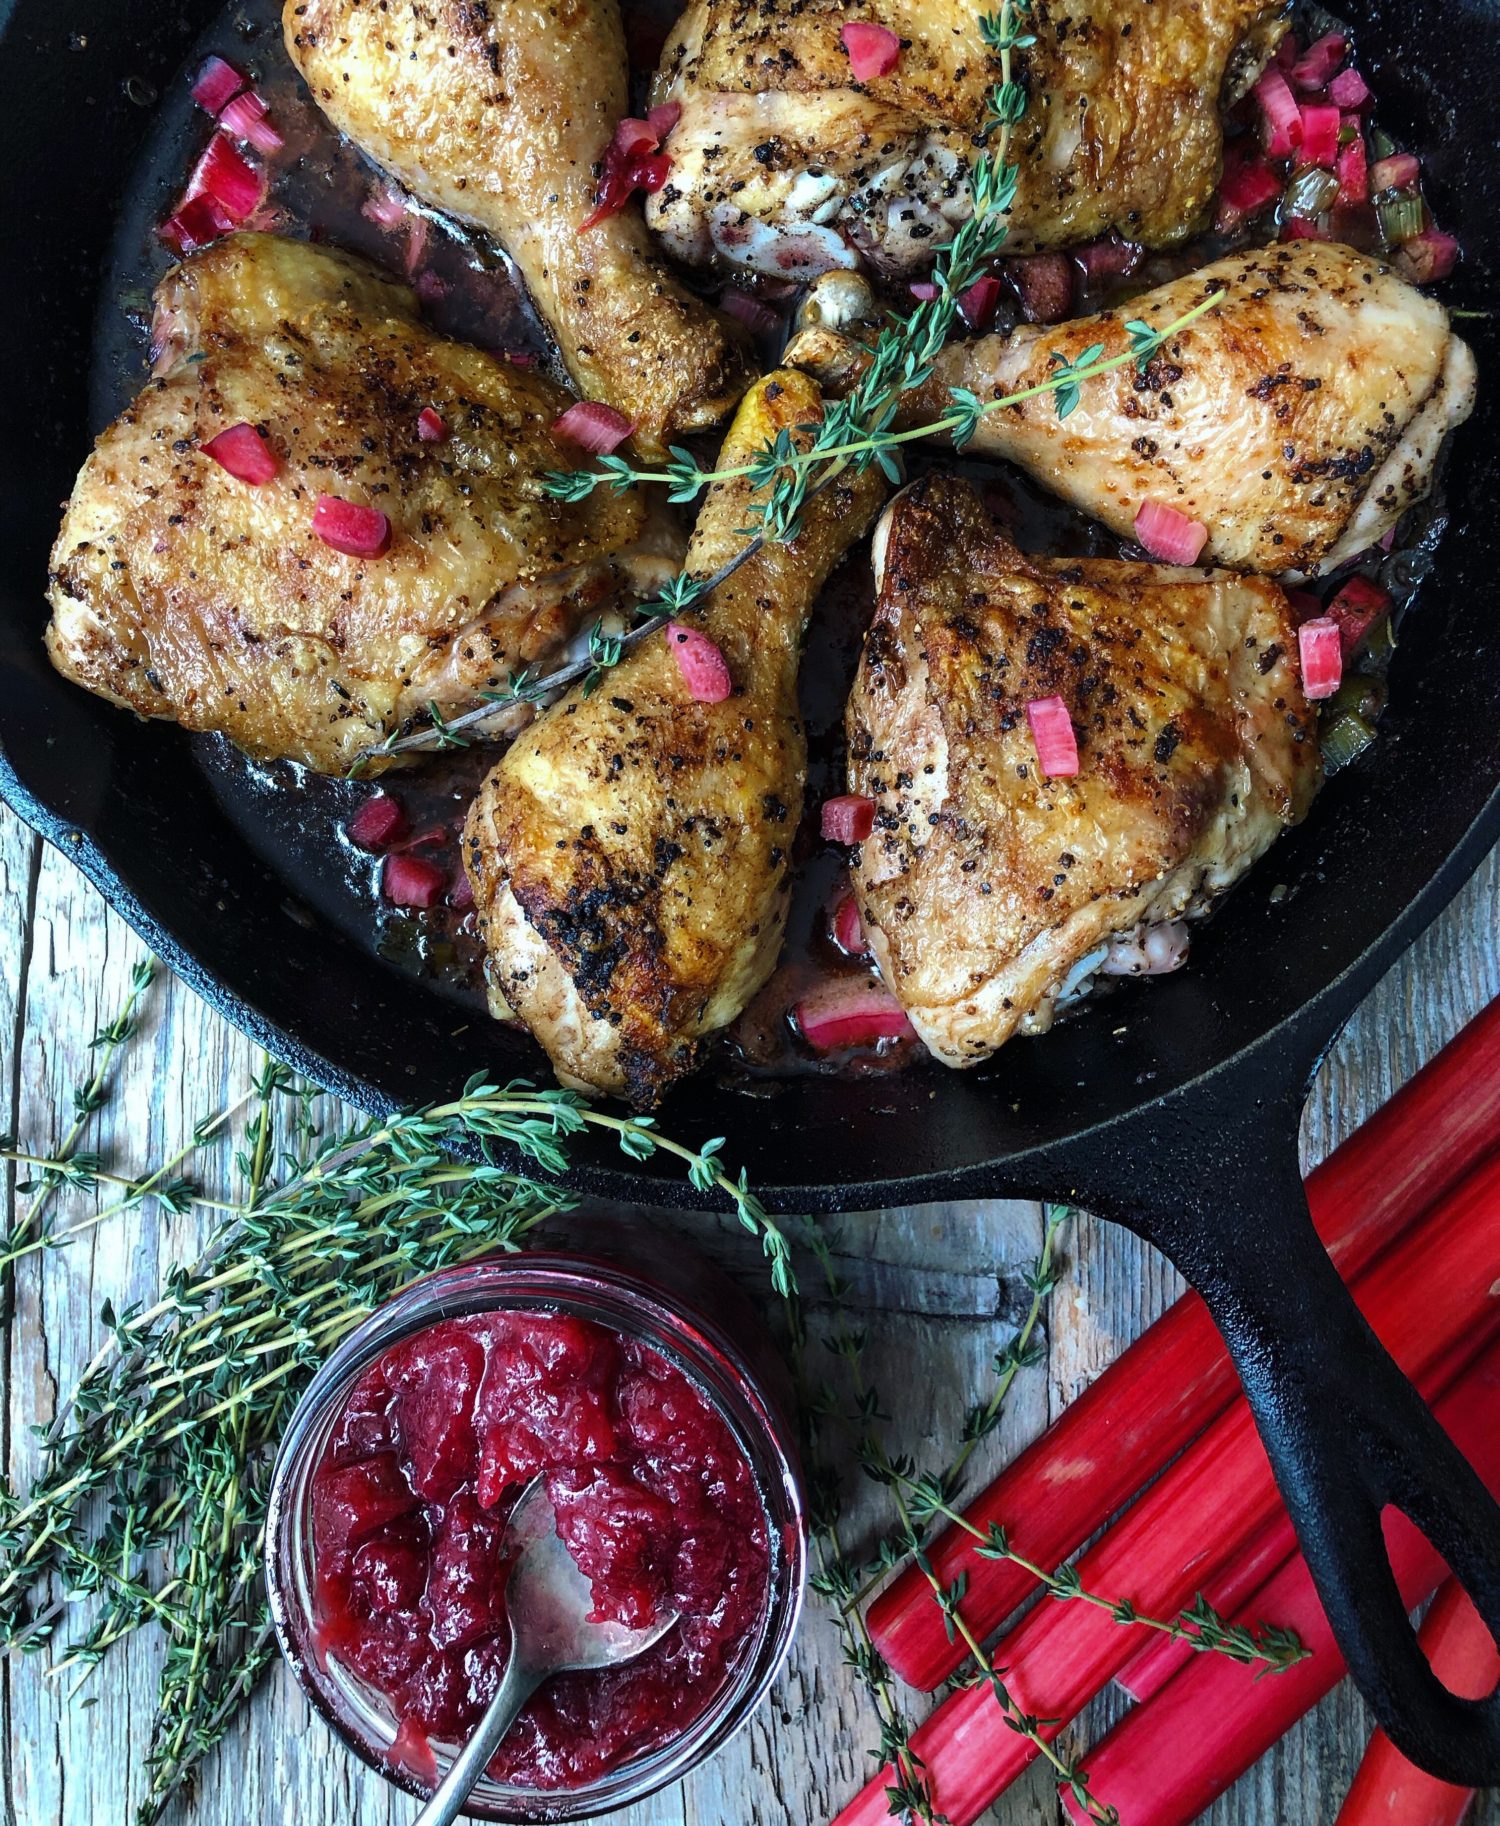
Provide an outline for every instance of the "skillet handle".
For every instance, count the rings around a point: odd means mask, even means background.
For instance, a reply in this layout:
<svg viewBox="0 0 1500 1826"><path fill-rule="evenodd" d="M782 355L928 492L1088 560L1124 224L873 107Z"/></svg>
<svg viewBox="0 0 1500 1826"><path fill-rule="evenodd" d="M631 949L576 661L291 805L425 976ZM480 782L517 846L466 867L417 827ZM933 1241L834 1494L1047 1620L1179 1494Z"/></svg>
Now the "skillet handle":
<svg viewBox="0 0 1500 1826"><path fill-rule="evenodd" d="M1500 1691L1479 1702L1455 1696L1437 1680L1416 1640L1388 1562L1381 1526L1382 1510L1392 1504L1420 1528L1463 1584L1492 1633L1500 1640L1500 1508L1367 1324L1319 1241L1310 1219L1293 1143L1264 1136L1264 1145L1257 1165L1248 1150L1234 1149L1233 1199L1246 1216L1228 1229L1229 1211L1199 1209L1149 1229L1207 1302L1235 1363L1327 1617L1346 1661L1381 1726L1407 1758L1441 1779L1467 1788L1500 1784ZM1413 1289L1413 1298L1442 1298L1442 1288Z"/></svg>

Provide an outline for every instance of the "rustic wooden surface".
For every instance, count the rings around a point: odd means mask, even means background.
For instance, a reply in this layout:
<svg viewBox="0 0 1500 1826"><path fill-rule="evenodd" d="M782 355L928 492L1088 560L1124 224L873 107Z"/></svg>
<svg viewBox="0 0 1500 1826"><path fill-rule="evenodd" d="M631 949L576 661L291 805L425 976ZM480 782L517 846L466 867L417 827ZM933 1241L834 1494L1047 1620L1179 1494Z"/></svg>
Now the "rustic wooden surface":
<svg viewBox="0 0 1500 1826"><path fill-rule="evenodd" d="M1016 1272L1036 1252L1041 1218L1035 1205L992 1202L889 1211L841 1221L840 1250L871 1332L871 1358L893 1411L892 1438L920 1456L934 1440L947 1441L1023 1301ZM68 864L0 809L0 1128L43 1143L67 1128L72 1087L89 1072L88 1038L118 1007L142 945ZM830 1621L813 1609L789 1670L753 1724L690 1781L619 1818L626 1826L818 1826L870 1772L871 1719L840 1657ZM45 1656L4 1666L0 1746L5 1826L106 1826L126 1822L153 1706L156 1647L143 1641L118 1650L91 1682L92 1705L69 1703L66 1682L48 1679ZM1500 989L1500 850L1368 999L1321 1073L1305 1125L1308 1157L1320 1158ZM4 1454L12 1478L24 1479L35 1447L30 1432L99 1341L97 1308L107 1295L121 1305L154 1293L167 1264L191 1252L193 1221L111 1221L73 1248L22 1268L5 1345ZM304 1826L400 1826L412 1805L344 1753L277 1670L207 1768L190 1818L201 1826L289 1820ZM1070 1272L1053 1300L1048 1364L1019 1378L1003 1432L988 1443L985 1464L996 1464L1041 1428L1178 1290L1162 1259L1117 1230L1085 1220L1068 1241ZM129 1164L161 1158L206 1113L243 1091L254 1064L253 1048L185 988L167 979L151 992L143 1034L123 1060L113 1101L91 1143ZM1334 1819L1368 1732L1359 1699L1345 1685L1206 1816L1216 1826L1320 1826ZM1039 1772L1005 1798L991 1818L1018 1826L1058 1820L1053 1793ZM715 1252L752 1278L759 1270L738 1239L716 1234ZM1477 1826L1500 1826L1500 1794L1477 1807ZM1088 1722L1098 1728L1113 1711L1106 1697Z"/></svg>

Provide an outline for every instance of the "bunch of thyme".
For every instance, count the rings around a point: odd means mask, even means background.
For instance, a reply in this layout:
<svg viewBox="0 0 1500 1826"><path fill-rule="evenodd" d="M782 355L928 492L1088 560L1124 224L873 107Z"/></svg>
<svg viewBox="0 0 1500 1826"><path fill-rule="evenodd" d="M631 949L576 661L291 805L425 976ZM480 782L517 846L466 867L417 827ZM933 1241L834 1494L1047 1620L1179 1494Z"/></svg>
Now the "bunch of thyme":
<svg viewBox="0 0 1500 1826"><path fill-rule="evenodd" d="M269 1061L246 1099L254 1105L237 1150L238 1195L213 1200L176 1170L190 1154L227 1130L228 1110L200 1123L189 1146L150 1174L115 1173L78 1149L83 1123L106 1101L106 1063L129 1036L148 972L136 976L128 1009L101 1037L105 1063L89 1082L76 1125L51 1152L0 1144L0 1158L33 1169L21 1190L38 1196L6 1241L3 1261L62 1246L112 1214L156 1202L173 1211L205 1209L213 1227L196 1263L172 1270L159 1300L121 1313L105 1302L107 1339L42 1437L42 1466L24 1491L0 1485L0 1647L30 1653L50 1646L76 1603L90 1605L89 1627L57 1652L53 1668L85 1679L117 1642L151 1624L167 1639L139 1822L156 1822L221 1734L275 1651L260 1578L270 1463L293 1404L320 1364L369 1313L417 1277L483 1253L518 1248L535 1227L573 1204L569 1194L530 1175L565 1172L570 1142L592 1128L610 1135L633 1161L664 1153L680 1161L695 1188L727 1197L740 1223L761 1241L774 1286L789 1299L796 1290L787 1241L745 1183L723 1167L720 1140L694 1150L657 1133L649 1120L600 1113L569 1092L472 1080L457 1099L421 1111L318 1129L310 1090ZM103 1211L67 1229L41 1223L39 1209L61 1187L115 1192Z"/></svg>
<svg viewBox="0 0 1500 1826"><path fill-rule="evenodd" d="M764 545L795 540L809 500L843 476L877 465L892 483L900 481L899 451L908 442L946 434L961 449L988 414L1051 394L1060 420L1077 408L1083 383L1132 363L1143 367L1156 350L1214 306L1221 293L1211 288L1194 307L1164 326L1127 320L1128 350L1107 358L1103 344L1094 344L1071 360L1054 353L1052 372L1035 385L985 401L964 387L950 389L952 408L933 422L896 430L901 399L928 381L959 320L963 296L1003 250L1020 174L1011 154L1013 131L1027 111L1026 87L1015 72L1015 54L1036 42L1024 28L1032 0L1002 0L998 12L980 16L980 33L999 63L999 80L989 96L982 130L992 143L970 168L968 215L939 253L932 276L933 292L903 317L892 317L868 347L865 369L846 398L827 401L822 418L814 424L782 429L748 463L706 470L686 447L672 446L665 469L640 468L624 457L604 456L595 468L553 472L543 479L544 492L561 501L581 501L602 486L619 493L647 484L663 484L672 503L687 504L710 484L742 479L753 483L745 545L711 575L678 574L655 598L636 606L634 626L622 634L607 634L600 623L591 632L589 657L543 675L528 669L463 716L391 736L360 759L361 767L376 757L464 745L519 705L543 703L581 678L589 690L629 647L695 607Z"/></svg>

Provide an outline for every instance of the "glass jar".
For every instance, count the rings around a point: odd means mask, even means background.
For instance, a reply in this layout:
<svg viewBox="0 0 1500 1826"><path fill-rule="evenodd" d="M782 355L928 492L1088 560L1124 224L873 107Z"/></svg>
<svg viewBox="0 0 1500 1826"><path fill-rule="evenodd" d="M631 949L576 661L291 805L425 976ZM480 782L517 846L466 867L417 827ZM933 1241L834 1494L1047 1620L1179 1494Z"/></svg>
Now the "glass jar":
<svg viewBox="0 0 1500 1826"><path fill-rule="evenodd" d="M392 1755L398 1726L384 1697L317 1645L312 1516L312 1482L350 1392L369 1366L392 1347L441 1321L499 1310L563 1313L638 1340L657 1351L705 1392L753 1469L765 1514L770 1555L768 1593L758 1628L706 1710L668 1745L579 1787L546 1790L503 1784L486 1774L464 1810L475 1817L505 1822L578 1820L634 1803L680 1778L730 1738L761 1701L786 1659L802 1611L807 1567L807 1519L790 1415L772 1376L758 1373L765 1331L736 1340L721 1321L742 1302L736 1289L713 1297L714 1319L701 1310L705 1284L677 1255L672 1263L663 1257L652 1278L595 1256L532 1253L487 1257L440 1271L409 1287L363 1322L320 1370L293 1414L274 1468L267 1523L267 1574L272 1616L285 1659L315 1708L365 1762L414 1795L427 1792L419 1778ZM458 1746L434 1745L440 1777Z"/></svg>

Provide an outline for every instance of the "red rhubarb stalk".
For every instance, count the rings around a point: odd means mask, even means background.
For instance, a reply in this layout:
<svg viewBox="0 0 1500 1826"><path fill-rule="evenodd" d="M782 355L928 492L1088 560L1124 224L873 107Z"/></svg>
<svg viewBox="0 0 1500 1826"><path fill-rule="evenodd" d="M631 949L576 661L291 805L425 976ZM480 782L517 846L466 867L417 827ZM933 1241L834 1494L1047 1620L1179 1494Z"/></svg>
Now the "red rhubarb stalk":
<svg viewBox="0 0 1500 1826"><path fill-rule="evenodd" d="M966 1514L982 1536L997 1521L1011 1529L1016 1551L1049 1568L1058 1565L1109 1515L1136 1493L1234 1398L1239 1383L1212 1322L1196 1294L1179 1301L1081 1395L1050 1429L973 1501ZM1319 1233L1346 1280L1354 1280L1421 1211L1442 1199L1500 1134L1500 1003L1498 999L1310 1176L1306 1191ZM902 1680L925 1690L937 1687L963 1660L963 1644L951 1642L923 1574L913 1566L891 1583L870 1608L869 1623L876 1645ZM1032 1591L1030 1576L1009 1563L979 1558L970 1534L951 1526L935 1540L930 1558L944 1585L966 1576L964 1616L981 1639L996 1630Z"/></svg>
<svg viewBox="0 0 1500 1826"><path fill-rule="evenodd" d="M1183 1607L1222 1563L1271 1522L1279 1500L1246 1403L1238 1402L1077 1563L1081 1584L1091 1591L1129 1597L1142 1614L1167 1615ZM991 1653L1019 1710L1047 1721L1042 1734L1051 1739L1105 1686L1131 1652L1131 1633L1096 1606L1045 1604L1034 1609ZM955 1826L970 1826L1039 1754L1034 1742L1013 1732L988 1682L955 1693L912 1736L911 1751L925 1766L936 1810ZM1163 1744L1176 1742L1184 1762L1198 1763L1198 1743L1234 1724L1229 1716L1247 1691L1265 1692L1279 1708L1286 1683L1299 1693L1307 1666L1325 1667L1331 1638L1315 1600L1312 1608L1322 1629L1310 1630L1307 1604L1284 1602L1278 1574L1243 1613L1295 1630L1316 1658L1255 1682L1256 1671L1205 1653L1125 1722L1146 1718L1159 1707L1171 1708L1179 1688L1208 1679L1213 1697L1194 1703L1195 1726L1182 1715L1139 1763L1145 1777L1166 1758ZM1479 1319L1478 1307L1500 1303L1469 1273L1461 1324L1436 1327L1411 1309L1442 1304L1411 1295L1424 1273L1422 1251L1400 1249L1402 1280L1385 1276L1376 1304L1373 1272L1367 1314L1426 1394L1433 1381L1417 1361L1441 1359ZM1467 1454L1494 1398L1495 1351L1488 1351L1439 1406L1439 1416ZM1149 1786L1114 1792L1097 1750L1085 1759L1093 1791L1133 1826L1168 1826ZM885 1826L892 1772L887 1767L840 1814L834 1826ZM1492 1243L1500 1243L1500 1161L1488 1168L1488 1212L1465 1207L1464 1229L1487 1227ZM1235 1777L1312 1702L1296 1706L1237 1768ZM1500 1473L1500 1428L1484 1463L1474 1460L1481 1474ZM1426 1248L1441 1247L1444 1224L1434 1221L1423 1232ZM1211 1796L1197 1796L1191 1812L1170 1814L1172 1822L1192 1818ZM1226 1699L1221 1670L1234 1676Z"/></svg>
<svg viewBox="0 0 1500 1826"><path fill-rule="evenodd" d="M1473 1798L1473 1790L1450 1785L1417 1769L1394 1746L1383 1731L1375 1731L1338 1819L1338 1826L1459 1826ZM1436 1675L1449 1690L1462 1698L1485 1698L1500 1681L1500 1656L1494 1640L1462 1587L1451 1578L1441 1589L1419 1632L1419 1641Z"/></svg>
<svg viewBox="0 0 1500 1826"><path fill-rule="evenodd" d="M1267 1618L1295 1631L1312 1655L1284 1672L1256 1681L1253 1671L1216 1656L1198 1656L1147 1705L1132 1711L1085 1759L1092 1791L1134 1826L1187 1826L1340 1681L1346 1670L1302 1557L1298 1554L1256 1594L1236 1621ZM1500 1347L1492 1347L1437 1406L1436 1416L1491 1490L1500 1489L1500 1429L1494 1426L1495 1403L1500 1402ZM1393 1509L1386 1515L1385 1536L1393 1573L1408 1609L1422 1603L1445 1576L1444 1562L1413 1524ZM1073 1820L1085 1817L1074 1801L1063 1798Z"/></svg>
<svg viewBox="0 0 1500 1826"><path fill-rule="evenodd" d="M1298 1551L1297 1535L1285 1510L1280 1508L1270 1526L1214 1578L1207 1582L1203 1594L1220 1616L1231 1617L1241 1612L1248 1602ZM1155 1634L1121 1669L1115 1681L1128 1696L1144 1704L1199 1653L1189 1641ZM1485 1338L1463 1339L1431 1371L1430 1388L1445 1395L1485 1346Z"/></svg>

